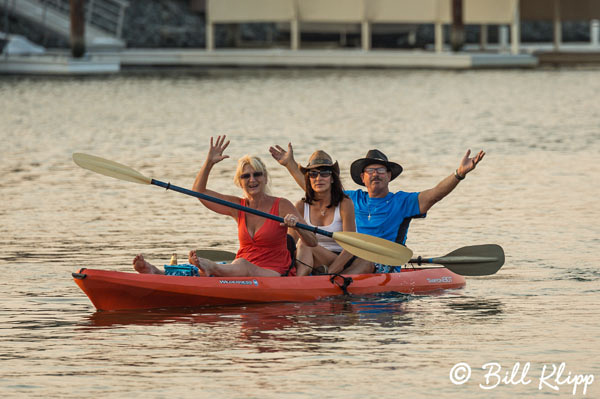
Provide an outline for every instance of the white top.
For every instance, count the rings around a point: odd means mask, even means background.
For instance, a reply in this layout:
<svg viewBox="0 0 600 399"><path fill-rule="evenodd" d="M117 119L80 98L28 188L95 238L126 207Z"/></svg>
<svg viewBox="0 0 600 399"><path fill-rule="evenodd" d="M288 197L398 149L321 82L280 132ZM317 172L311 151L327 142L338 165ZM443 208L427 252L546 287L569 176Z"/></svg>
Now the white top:
<svg viewBox="0 0 600 399"><path fill-rule="evenodd" d="M339 205L335 207L333 220L331 224L326 226L316 226L311 223L310 216L310 207L308 203L304 203L304 218L308 225L316 227L329 232L338 232L343 230L343 225L340 213L340 207ZM323 247L331 251L338 252L338 253L342 251L342 249L333 238L319 234L317 234L318 244Z"/></svg>

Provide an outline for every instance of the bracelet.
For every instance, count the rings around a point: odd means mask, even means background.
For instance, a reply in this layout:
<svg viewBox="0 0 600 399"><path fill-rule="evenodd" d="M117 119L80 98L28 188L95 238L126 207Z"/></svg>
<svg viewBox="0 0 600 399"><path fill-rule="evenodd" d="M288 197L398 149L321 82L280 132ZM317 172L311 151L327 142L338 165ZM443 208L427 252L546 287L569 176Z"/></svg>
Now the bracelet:
<svg viewBox="0 0 600 399"><path fill-rule="evenodd" d="M460 181L465 179L465 176L463 176L459 175L458 170L457 168L454 175L456 179Z"/></svg>

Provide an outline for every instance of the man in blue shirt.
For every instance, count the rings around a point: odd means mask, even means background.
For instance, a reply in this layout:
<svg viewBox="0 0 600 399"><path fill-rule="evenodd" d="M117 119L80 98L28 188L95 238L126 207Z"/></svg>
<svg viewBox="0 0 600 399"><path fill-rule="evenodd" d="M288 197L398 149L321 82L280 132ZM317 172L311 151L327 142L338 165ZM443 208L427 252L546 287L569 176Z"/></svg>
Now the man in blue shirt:
<svg viewBox="0 0 600 399"><path fill-rule="evenodd" d="M370 150L365 157L354 161L351 166L351 175L356 184L366 186L368 191L360 190L348 191L344 192L353 200L358 232L375 236L400 243L405 245L407 226L402 229L405 220L415 217L425 217L421 212L419 201L419 193L410 193L402 191L395 193L389 192L389 182L396 178L402 171L402 167L397 163L388 161L386 156L378 150Z"/></svg>
<svg viewBox="0 0 600 399"><path fill-rule="evenodd" d="M365 187L367 191L362 190L344 191L354 202L356 225L358 232L405 244L408 227L412 218L423 217L432 206L450 193L483 158L485 153L481 150L474 157L470 157L471 150L467 151L454 173L444 178L433 188L419 192L410 193L401 191L392 194L389 190L389 183L403 172L399 164L389 161L384 152L374 149L368 151L365 157L351 163L351 176L354 182ZM344 271L345 274L384 273L398 271L394 267L376 264L353 256L344 250L329 268L329 272L334 273ZM304 189L304 178L293 158L293 150L290 142L286 151L279 146L271 147L270 151L273 157L289 171L299 185Z"/></svg>

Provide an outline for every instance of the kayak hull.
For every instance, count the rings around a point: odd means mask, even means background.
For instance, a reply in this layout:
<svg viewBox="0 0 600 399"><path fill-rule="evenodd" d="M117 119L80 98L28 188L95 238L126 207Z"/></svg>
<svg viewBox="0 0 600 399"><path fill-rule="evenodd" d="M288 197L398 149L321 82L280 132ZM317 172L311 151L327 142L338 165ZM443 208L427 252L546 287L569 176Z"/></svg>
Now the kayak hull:
<svg viewBox="0 0 600 399"><path fill-rule="evenodd" d="M96 269L82 269L77 273L73 273L74 280L98 310L125 310L182 307L192 307L275 302L305 302L344 294L344 280L341 276L333 277L328 275L299 277L197 277L171 276L100 270ZM346 292L357 295L387 292L398 292L408 294L423 293L463 287L465 283L464 277L451 272L444 268L429 268L427 269L403 269L402 273L348 275Z"/></svg>

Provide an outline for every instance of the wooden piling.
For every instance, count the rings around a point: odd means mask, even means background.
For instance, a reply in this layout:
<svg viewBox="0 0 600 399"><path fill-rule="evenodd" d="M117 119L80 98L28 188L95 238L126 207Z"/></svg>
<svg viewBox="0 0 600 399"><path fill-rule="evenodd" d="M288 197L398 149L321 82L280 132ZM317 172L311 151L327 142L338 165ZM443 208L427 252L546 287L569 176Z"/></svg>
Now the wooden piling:
<svg viewBox="0 0 600 399"><path fill-rule="evenodd" d="M74 58L81 58L85 53L85 19L84 6L85 0L70 0L70 33L71 51Z"/></svg>
<svg viewBox="0 0 600 399"><path fill-rule="evenodd" d="M463 0L452 0L452 24L451 28L450 37L452 51L456 52L461 50L464 44L465 40L465 34L463 18Z"/></svg>

